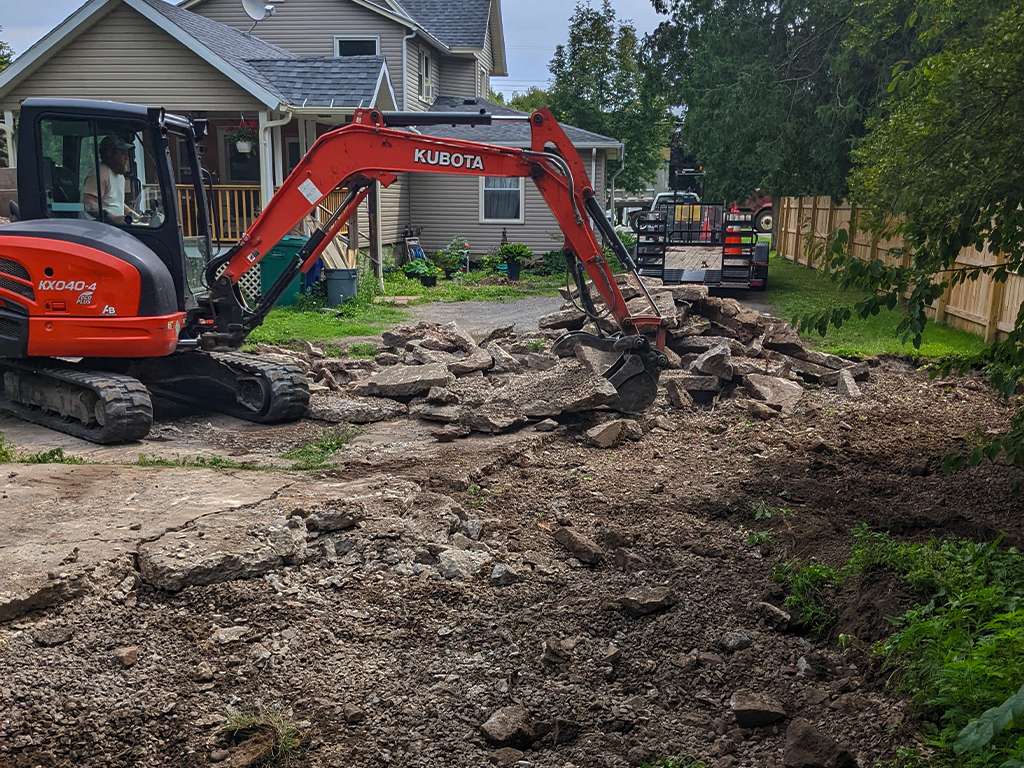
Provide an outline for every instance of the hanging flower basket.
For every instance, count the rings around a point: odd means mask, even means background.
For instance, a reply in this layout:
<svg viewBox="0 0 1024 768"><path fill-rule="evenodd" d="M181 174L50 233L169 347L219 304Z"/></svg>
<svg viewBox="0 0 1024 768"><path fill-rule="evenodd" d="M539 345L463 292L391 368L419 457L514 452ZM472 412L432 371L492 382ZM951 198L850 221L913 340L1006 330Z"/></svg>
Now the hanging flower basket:
<svg viewBox="0 0 1024 768"><path fill-rule="evenodd" d="M228 141L234 142L236 149L240 154L247 155L252 153L254 145L258 137L256 127L251 123L242 120L238 127L227 133L226 137Z"/></svg>

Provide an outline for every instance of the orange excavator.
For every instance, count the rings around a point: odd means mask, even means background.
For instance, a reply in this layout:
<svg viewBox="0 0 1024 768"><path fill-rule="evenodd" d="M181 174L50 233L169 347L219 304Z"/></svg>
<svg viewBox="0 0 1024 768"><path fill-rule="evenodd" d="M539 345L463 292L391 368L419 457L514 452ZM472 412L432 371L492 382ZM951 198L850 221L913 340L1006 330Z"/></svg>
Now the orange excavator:
<svg viewBox="0 0 1024 768"><path fill-rule="evenodd" d="M407 129L420 125L486 125L497 119L486 113L387 113L372 109L357 110L350 123L320 136L237 243L222 254L212 255L207 189L212 177L200 166L197 144L207 134L206 122L170 114L159 108L96 101L28 99L22 104L17 146L19 203L12 206L12 222L0 228L0 409L37 423L99 443L123 443L143 438L152 426L152 394L260 423L292 422L306 414L309 396L307 378L297 367L237 351L250 333L260 325L297 273L308 271L376 183L386 187L404 173L531 178L564 232L566 264L583 309L595 320L601 318L588 286L594 287L620 330L613 334L574 332L556 342L563 351L581 343L619 356L604 375L617 387L620 410L638 412L654 401L666 329L652 300L650 314L631 314L603 254L594 226L624 264L636 271L633 260L604 216L580 157L548 109L528 115L533 140L529 150L431 137ZM349 190L343 205L307 241L293 261L253 307L243 294L239 280L337 187ZM186 227L175 187L183 182L193 202Z"/></svg>

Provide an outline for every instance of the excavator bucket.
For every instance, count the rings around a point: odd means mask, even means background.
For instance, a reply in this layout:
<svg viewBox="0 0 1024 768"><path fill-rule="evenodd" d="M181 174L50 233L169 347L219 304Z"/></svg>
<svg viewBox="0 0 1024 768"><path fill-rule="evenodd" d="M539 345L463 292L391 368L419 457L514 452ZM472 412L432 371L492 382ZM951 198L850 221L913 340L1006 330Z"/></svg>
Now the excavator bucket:
<svg viewBox="0 0 1024 768"><path fill-rule="evenodd" d="M600 369L600 374L615 386L618 396L612 407L623 412L633 414L640 413L653 403L656 398L660 371L667 366L668 362L664 354L652 346L648 338L641 335L613 337L601 337L582 331L568 332L557 339L553 348L554 352L561 357L573 356L580 346L596 351L597 355L588 356Z"/></svg>

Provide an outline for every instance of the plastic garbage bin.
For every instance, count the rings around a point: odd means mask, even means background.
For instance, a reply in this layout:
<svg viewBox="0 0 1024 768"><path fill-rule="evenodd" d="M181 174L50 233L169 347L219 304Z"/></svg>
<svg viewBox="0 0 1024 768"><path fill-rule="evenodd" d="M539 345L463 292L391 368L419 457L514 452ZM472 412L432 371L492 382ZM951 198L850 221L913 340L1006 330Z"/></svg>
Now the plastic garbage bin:
<svg viewBox="0 0 1024 768"><path fill-rule="evenodd" d="M327 305L333 307L340 306L346 301L354 298L357 294L357 285L358 271L354 269L329 269L325 268L323 272L327 295Z"/></svg>
<svg viewBox="0 0 1024 768"><path fill-rule="evenodd" d="M262 294L267 294L281 274L294 260L305 242L305 238L294 236L285 236L264 258L260 264L261 269L260 280ZM289 284L277 302L278 306L294 305L302 291L303 276L300 272Z"/></svg>

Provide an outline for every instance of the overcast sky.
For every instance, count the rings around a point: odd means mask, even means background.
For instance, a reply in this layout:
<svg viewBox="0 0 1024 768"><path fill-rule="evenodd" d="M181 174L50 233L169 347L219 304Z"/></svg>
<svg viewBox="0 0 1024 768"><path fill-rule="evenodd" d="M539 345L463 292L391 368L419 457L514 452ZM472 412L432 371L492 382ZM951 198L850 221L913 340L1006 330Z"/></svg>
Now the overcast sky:
<svg viewBox="0 0 1024 768"><path fill-rule="evenodd" d="M548 78L548 65L556 45L565 39L567 22L576 0L506 0L502 4L509 61L509 78L495 78L492 87L508 94L515 90L522 91L533 85L544 86ZM0 0L0 24L3 28L2 36L19 55L82 4L85 0ZM632 20L642 34L654 30L659 18L652 9L650 0L611 0L620 18Z"/></svg>

